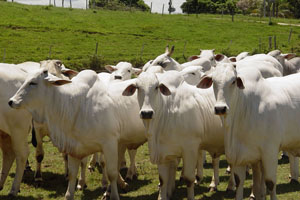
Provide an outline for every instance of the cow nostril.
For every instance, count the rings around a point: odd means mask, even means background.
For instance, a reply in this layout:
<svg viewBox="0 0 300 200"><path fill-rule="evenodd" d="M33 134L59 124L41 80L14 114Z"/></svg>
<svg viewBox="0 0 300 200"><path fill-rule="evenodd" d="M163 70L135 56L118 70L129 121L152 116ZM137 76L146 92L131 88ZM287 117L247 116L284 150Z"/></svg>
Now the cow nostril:
<svg viewBox="0 0 300 200"><path fill-rule="evenodd" d="M115 79L122 79L122 77L120 76L115 76Z"/></svg>
<svg viewBox="0 0 300 200"><path fill-rule="evenodd" d="M225 114L227 110L227 107L225 106L217 106L219 107L215 107L215 114L220 115Z"/></svg>
<svg viewBox="0 0 300 200"><path fill-rule="evenodd" d="M153 115L153 111L142 111L141 114L141 118L144 119L152 119Z"/></svg>
<svg viewBox="0 0 300 200"><path fill-rule="evenodd" d="M12 107L13 101L11 99L8 103L10 107Z"/></svg>

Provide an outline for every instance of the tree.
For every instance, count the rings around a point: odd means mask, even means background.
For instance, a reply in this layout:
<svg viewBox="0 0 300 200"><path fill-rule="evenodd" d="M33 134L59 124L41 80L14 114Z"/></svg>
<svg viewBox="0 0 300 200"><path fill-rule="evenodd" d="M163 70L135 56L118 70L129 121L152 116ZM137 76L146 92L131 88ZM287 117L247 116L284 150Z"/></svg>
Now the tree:
<svg viewBox="0 0 300 200"><path fill-rule="evenodd" d="M287 0L287 1L289 4L289 10L293 13L295 18L300 18L300 1L298 0Z"/></svg>
<svg viewBox="0 0 300 200"><path fill-rule="evenodd" d="M232 23L234 20L234 16L236 12L237 7L236 6L236 2L233 0L228 0L225 5L226 5L226 7L232 17Z"/></svg>

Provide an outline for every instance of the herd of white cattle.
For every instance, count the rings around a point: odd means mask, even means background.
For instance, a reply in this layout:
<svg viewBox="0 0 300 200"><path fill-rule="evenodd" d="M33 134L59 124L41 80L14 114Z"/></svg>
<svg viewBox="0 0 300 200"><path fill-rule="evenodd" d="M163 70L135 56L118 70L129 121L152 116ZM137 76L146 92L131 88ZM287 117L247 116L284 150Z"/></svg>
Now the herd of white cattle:
<svg viewBox="0 0 300 200"><path fill-rule="evenodd" d="M3 159L0 183L2 189L13 162L16 158L16 173L10 194L16 196L19 190L29 152L27 138L31 129L37 145L36 152L37 167L35 173L35 180L41 181L41 165L44 155L41 138L48 135L53 143L66 158L65 172L69 182L64 199L74 199L77 174L81 165L81 172L77 187L81 189L85 187L85 170L87 163L87 156L93 154L89 168L93 169L98 161L103 168L102 187L107 189L103 199L119 200L118 186L123 189L128 186L118 171L126 163L124 154L127 149L130 157L130 165L125 179L132 179L136 174L135 157L137 148L147 141L151 163L157 164L160 182L158 199L165 200L171 199L175 186L175 176L177 167L181 158L183 163L182 177L186 180L188 200L194 200L194 184L203 178L203 152L207 151L212 156L213 172L212 183L208 186L214 191L219 183L219 159L223 153L232 168L227 190L236 190L236 199L243 199L243 183L245 179L246 167L251 166L253 174L253 186L250 198L257 199L265 199L267 189L272 200L276 200L276 177L278 153L283 150L288 153L290 161L290 175L292 181L298 181L300 148L300 72L300 58L292 54L282 54L278 49L266 54L249 55L246 51L234 57L229 57L219 54L214 54L214 50L202 50L200 55L190 57L189 62L180 64L170 57L175 49L167 47L165 53L146 63L142 69L134 68L127 62L121 62L114 66L105 66L110 73L97 73L91 70L84 70L79 73L67 68L58 60L43 61L39 63L29 62L18 64L10 64L0 63L0 144L3 154ZM131 79L134 74L137 78Z"/></svg>

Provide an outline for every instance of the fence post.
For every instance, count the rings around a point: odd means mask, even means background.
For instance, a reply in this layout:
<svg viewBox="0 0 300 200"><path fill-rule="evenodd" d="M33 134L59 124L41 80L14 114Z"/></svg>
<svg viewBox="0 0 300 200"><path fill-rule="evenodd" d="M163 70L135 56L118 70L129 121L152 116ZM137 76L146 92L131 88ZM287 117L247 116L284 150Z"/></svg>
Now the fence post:
<svg viewBox="0 0 300 200"><path fill-rule="evenodd" d="M185 53L187 41L185 41L183 52L183 57L186 61L187 60L185 56Z"/></svg>
<svg viewBox="0 0 300 200"><path fill-rule="evenodd" d="M88 8L88 0L86 0L86 11Z"/></svg>
<svg viewBox="0 0 300 200"><path fill-rule="evenodd" d="M62 7L64 7L64 0L62 0Z"/></svg>
<svg viewBox="0 0 300 200"><path fill-rule="evenodd" d="M272 48L272 36L269 36L269 50L273 49Z"/></svg>
<svg viewBox="0 0 300 200"><path fill-rule="evenodd" d="M141 49L141 53L140 58L142 59L144 47L144 42Z"/></svg>
<svg viewBox="0 0 300 200"><path fill-rule="evenodd" d="M162 12L162 16L164 13L164 5L163 3Z"/></svg>
<svg viewBox="0 0 300 200"><path fill-rule="evenodd" d="M152 12L152 3L151 1L150 12L151 14Z"/></svg>
<svg viewBox="0 0 300 200"><path fill-rule="evenodd" d="M72 8L72 0L70 0L70 8Z"/></svg>
<svg viewBox="0 0 300 200"><path fill-rule="evenodd" d="M259 53L261 53L262 49L262 45L261 38L259 38Z"/></svg>
<svg viewBox="0 0 300 200"><path fill-rule="evenodd" d="M51 0L49 0L49 7L51 4Z"/></svg>
<svg viewBox="0 0 300 200"><path fill-rule="evenodd" d="M3 63L5 63L6 51L5 47L4 49L3 54Z"/></svg>
<svg viewBox="0 0 300 200"><path fill-rule="evenodd" d="M96 45L95 54L97 57L98 49L98 42L96 42Z"/></svg>
<svg viewBox="0 0 300 200"><path fill-rule="evenodd" d="M56 1L54 0L54 8L56 5Z"/></svg>
<svg viewBox="0 0 300 200"><path fill-rule="evenodd" d="M277 49L277 44L276 41L277 43L276 39L276 35L274 35L274 49Z"/></svg>
<svg viewBox="0 0 300 200"><path fill-rule="evenodd" d="M292 27L290 30L288 41L289 44L291 39L292 33Z"/></svg>
<svg viewBox="0 0 300 200"><path fill-rule="evenodd" d="M49 59L51 59L51 55L52 45L50 45L49 52Z"/></svg>

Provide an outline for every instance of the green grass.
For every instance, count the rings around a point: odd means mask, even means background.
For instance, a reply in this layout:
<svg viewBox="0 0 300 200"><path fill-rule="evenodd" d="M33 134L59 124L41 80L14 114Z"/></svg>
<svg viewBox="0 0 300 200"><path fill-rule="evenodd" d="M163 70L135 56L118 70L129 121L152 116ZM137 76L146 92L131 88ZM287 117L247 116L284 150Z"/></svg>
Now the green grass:
<svg viewBox="0 0 300 200"><path fill-rule="evenodd" d="M200 49L216 49L216 53L226 53L230 55L235 55L242 51L259 52L259 40L262 44L260 51L265 53L268 49L268 37L276 35L277 39L277 46L284 52L296 52L300 55L300 27L292 27L293 33L289 44L288 39L291 27L276 25L268 26L268 18L264 19L239 15L235 17L235 22L231 23L231 16L212 15L202 14L197 17L193 15L164 15L139 12L133 12L98 10L87 10L59 8L44 6L30 6L13 3L0 2L0 62L5 56L5 62L12 63L17 63L31 60L35 62L49 58L49 50L51 45L51 58L61 59L69 67L78 69L89 68L91 58L95 53L96 43L100 44L98 50L102 64L112 64L122 60L140 64L156 57L163 52L166 44L175 45L175 52L173 57L180 62L184 62L183 54L185 42L186 42L185 56L198 54ZM300 24L300 20L282 19L273 19L273 22L282 22L296 24ZM143 54L141 59L141 49L144 44Z"/></svg>
<svg viewBox="0 0 300 200"><path fill-rule="evenodd" d="M182 55L185 42L187 42L185 53L186 56L198 54L200 49L210 49L215 48L217 53L224 52L234 55L242 51L258 52L259 41L261 37L262 45L261 51L268 51L268 37L276 34L278 47L284 52L296 51L300 55L300 27L292 27L293 31L290 43L287 42L291 26L268 25L268 19L262 19L254 17L236 16L233 24L230 16L210 15L199 15L197 19L196 15L164 15L135 12L123 12L119 11L66 9L43 6L29 6L12 3L0 2L0 62L2 62L5 48L5 62L16 63L27 61L39 61L49 58L49 47L52 46L52 58L60 59L69 67L79 69L87 68L91 58L95 53L96 42L100 43L98 53L103 64L114 63L122 60L129 61L139 61L142 47L144 43L142 61L146 61L155 57L163 52L166 44L175 45L174 58L181 62L185 61ZM43 167L43 174L44 182L40 187L36 187L33 178L33 173L24 174L24 180L21 185L21 192L17 199L25 200L38 199L63 199L68 183L64 180L64 165L60 154L50 142L45 142L45 157ZM137 162L139 176L137 180L130 183L129 192L120 194L122 200L152 200L157 199L157 192L158 178L156 166L150 163L147 146L143 145L138 151ZM227 199L233 199L233 196L227 195L225 192L229 176L225 175L226 163L223 155L220 167L220 183L218 192L208 193L208 188L212 174L211 165L206 165L204 172L204 182L195 188L196 199L208 199L212 200ZM277 191L279 199L288 200L295 200L300 198L300 185L290 185L288 180L289 164L279 164L277 178ZM99 172L88 173L87 180L88 189L81 191L76 191L76 199L100 199L102 194L100 181L102 176ZM7 196L12 184L15 168L14 164L4 188L0 193L0 200L12 199ZM185 185L177 182L177 188L174 195L174 199L184 199L186 195ZM300 24L300 20L286 19L273 19L273 22L280 22L296 24ZM244 196L246 200L250 193L251 179L248 179L245 184ZM31 146L31 153L29 158L31 166L35 169L34 150ZM180 172L176 174L178 181Z"/></svg>
<svg viewBox="0 0 300 200"><path fill-rule="evenodd" d="M67 183L64 178L64 166L62 156L47 138L44 144L45 150L45 157L43 163L42 175L44 180L40 187L37 187L33 180L33 172L29 172L25 173L18 198L16 198L21 200L42 199L63 199L67 187ZM157 167L150 163L147 145L143 145L138 151L136 162L138 171L138 180L129 183L129 192L125 193L120 191L120 198L124 200L156 200L158 195L158 178ZM213 171L212 169L210 156L207 156L208 160L208 164L205 165L203 182L199 185L195 186L195 199L208 200L234 199L234 196L225 193L229 177L225 172L227 165L223 155L220 164L220 184L217 192L209 192L208 189ZM287 200L298 200L300 195L300 185L291 185L288 178L289 172L289 164L285 163L280 163L278 166L277 177L277 189L278 199ZM75 199L91 200L92 199L100 199L103 193L101 189L101 179L102 175L97 171L91 173L87 171L87 189L75 192ZM185 184L179 182L180 170L178 170L177 173L176 190L174 194L174 200L186 199L186 188ZM3 190L0 193L0 199L4 200L13 199L6 196L7 195L11 187L15 171L15 163L11 170ZM244 187L244 199L247 199L250 194L252 181L250 176L246 181ZM33 170L35 170L34 148L30 145L31 152L29 160ZM127 161L129 160L127 156Z"/></svg>

